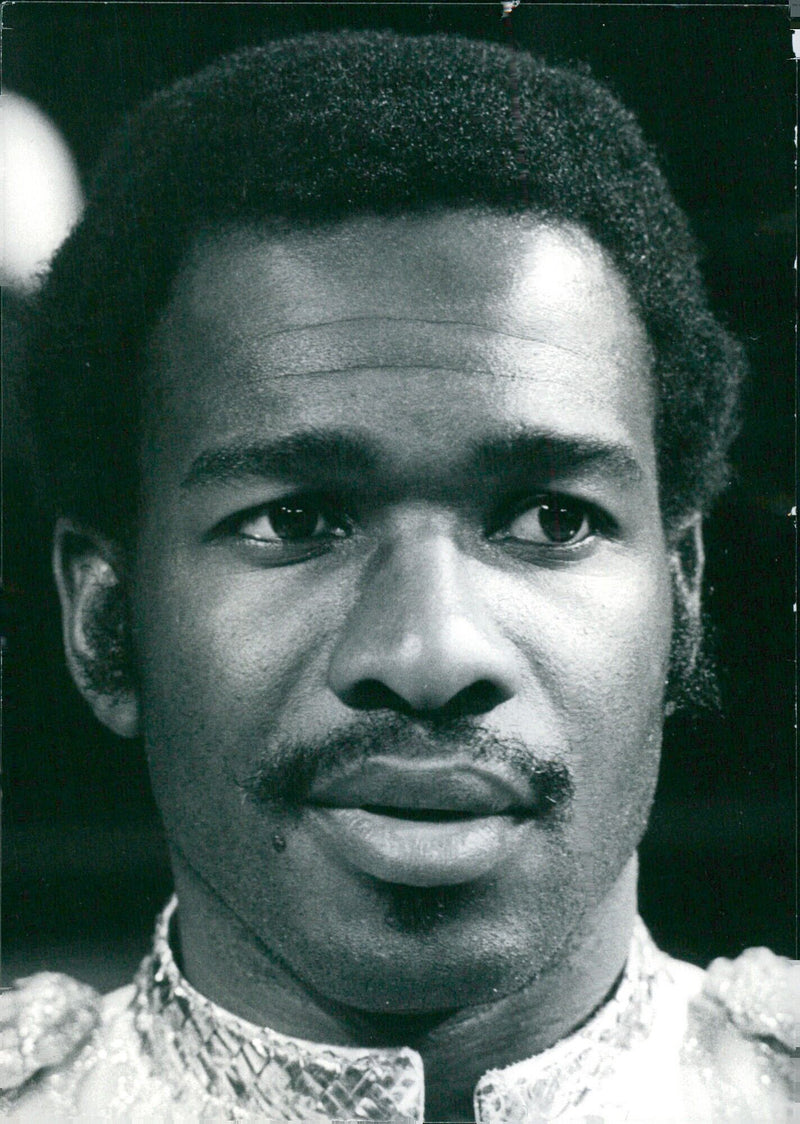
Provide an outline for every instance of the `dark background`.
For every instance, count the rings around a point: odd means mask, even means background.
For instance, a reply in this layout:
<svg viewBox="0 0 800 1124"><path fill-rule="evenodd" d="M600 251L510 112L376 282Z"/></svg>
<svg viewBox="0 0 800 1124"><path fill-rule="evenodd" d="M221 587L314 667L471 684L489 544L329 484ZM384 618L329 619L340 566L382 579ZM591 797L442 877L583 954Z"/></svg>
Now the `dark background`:
<svg viewBox="0 0 800 1124"><path fill-rule="evenodd" d="M502 24L499 4L10 4L3 11L4 88L31 98L53 118L71 146L84 179L120 115L153 90L234 47L301 30L342 26L386 26L415 32L454 31L497 40L513 39L552 61L584 60L636 111L706 252L705 273L715 311L747 345L753 367L745 429L735 451L736 479L709 522L706 600L714 630L723 708L669 720L657 804L642 852L641 909L657 940L669 951L699 963L760 943L792 956L795 942L793 734L793 538L792 523L794 256L793 181L794 70L786 5L535 5L526 1ZM138 747L115 740L97 725L68 682L61 655L57 612L48 572L49 531L37 510L34 466L13 377L7 390L5 524L6 587L3 902L3 981L42 967L72 972L104 988L124 982L146 950L154 913L170 890L164 849ZM20 346L14 294L5 297L5 346L12 359Z"/></svg>

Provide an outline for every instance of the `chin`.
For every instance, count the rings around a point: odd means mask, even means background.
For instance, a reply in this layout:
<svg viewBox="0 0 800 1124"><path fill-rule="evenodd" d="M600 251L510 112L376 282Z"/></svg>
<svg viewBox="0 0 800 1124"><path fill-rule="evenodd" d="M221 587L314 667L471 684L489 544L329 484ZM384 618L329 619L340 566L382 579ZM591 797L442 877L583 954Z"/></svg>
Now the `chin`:
<svg viewBox="0 0 800 1124"><path fill-rule="evenodd" d="M482 889L466 885L426 888L383 883L378 889L383 909L378 919L328 934L324 945L312 951L303 974L328 999L372 1014L420 1014L488 1003L530 984L562 950L581 914L563 907L563 901L546 910L534 910L522 918L505 915Z"/></svg>

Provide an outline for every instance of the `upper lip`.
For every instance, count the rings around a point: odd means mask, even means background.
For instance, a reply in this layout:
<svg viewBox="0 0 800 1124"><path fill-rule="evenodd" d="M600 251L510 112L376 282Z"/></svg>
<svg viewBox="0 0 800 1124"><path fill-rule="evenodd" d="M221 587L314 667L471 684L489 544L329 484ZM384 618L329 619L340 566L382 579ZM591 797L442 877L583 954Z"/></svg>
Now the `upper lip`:
<svg viewBox="0 0 800 1124"><path fill-rule="evenodd" d="M535 796L528 782L515 771L503 765L447 760L411 760L378 756L334 774L321 777L312 786L309 799L313 804L338 807L371 807L415 811L458 812L476 816L506 814L531 810L535 805Z"/></svg>

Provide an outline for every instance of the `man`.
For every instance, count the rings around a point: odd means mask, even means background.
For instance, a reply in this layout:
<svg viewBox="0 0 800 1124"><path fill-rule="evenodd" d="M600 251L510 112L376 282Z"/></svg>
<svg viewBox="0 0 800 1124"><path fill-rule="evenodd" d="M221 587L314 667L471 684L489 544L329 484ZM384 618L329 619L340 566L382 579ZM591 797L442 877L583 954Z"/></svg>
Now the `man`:
<svg viewBox="0 0 800 1124"><path fill-rule="evenodd" d="M636 855L655 788L663 715L697 684L700 648L701 518L725 482L743 357L706 308L689 231L630 115L597 83L504 49L455 39L352 34L285 40L229 58L157 97L130 121L100 172L83 221L56 259L38 308L30 377L40 416L50 421L58 490L54 559L69 670L99 719L119 736L142 739L169 843L176 890L135 984L102 1000L65 977L35 976L4 998L6 1110L23 1118L537 1121L781 1120L788 1109L789 967L762 949L703 972L660 954L636 915Z"/></svg>

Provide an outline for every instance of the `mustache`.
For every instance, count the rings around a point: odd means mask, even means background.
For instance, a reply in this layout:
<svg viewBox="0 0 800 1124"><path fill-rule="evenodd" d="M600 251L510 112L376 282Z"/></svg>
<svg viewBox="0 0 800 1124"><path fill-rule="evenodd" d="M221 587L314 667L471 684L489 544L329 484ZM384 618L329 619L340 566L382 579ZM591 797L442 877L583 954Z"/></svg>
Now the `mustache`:
<svg viewBox="0 0 800 1124"><path fill-rule="evenodd" d="M565 811L572 797L574 785L571 771L560 757L540 755L519 738L499 736L475 726L467 719L460 718L419 728L396 716L387 716L379 720L365 719L315 740L281 740L263 753L250 773L236 780L247 799L272 810L285 811L295 810L308 801L315 782L348 766L368 761L372 757L389 754L407 760L449 756L474 763L496 764L511 767L530 788L532 815L554 816Z"/></svg>

